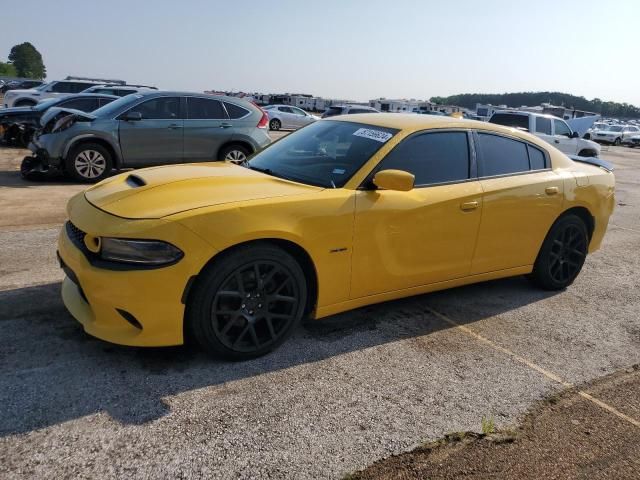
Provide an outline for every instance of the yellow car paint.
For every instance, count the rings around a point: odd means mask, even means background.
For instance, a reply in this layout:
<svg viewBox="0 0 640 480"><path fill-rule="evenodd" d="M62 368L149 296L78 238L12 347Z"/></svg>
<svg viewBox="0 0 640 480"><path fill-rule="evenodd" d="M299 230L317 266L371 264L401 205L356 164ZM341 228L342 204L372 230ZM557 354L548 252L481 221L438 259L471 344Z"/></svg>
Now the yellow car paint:
<svg viewBox="0 0 640 480"><path fill-rule="evenodd" d="M588 252L599 249L614 205L614 175L600 168L572 161L558 150L528 133L492 124L445 117L393 114L360 114L356 116L333 117L331 121L350 121L400 130L382 146L342 188L326 189L276 178L228 163L192 164L150 168L133 172L142 185L132 189L128 172L109 178L70 199L68 210L69 221L92 237L165 240L184 251L184 258L172 265L157 269L120 271L92 265L62 229L59 239L59 254L66 267L76 275L79 286L68 278L62 286L65 306L90 334L115 343L145 347L183 344L184 294L206 264L222 252L245 242L268 239L305 252L312 262L318 288L313 317L320 318L364 305L480 281L529 273L548 229L563 211L576 207L586 208L596 221ZM379 163L399 143L414 132L438 129L460 129L494 132L526 141L549 153L552 169L413 189L408 191L358 189ZM118 310L131 313L142 325L142 330L131 325Z"/></svg>

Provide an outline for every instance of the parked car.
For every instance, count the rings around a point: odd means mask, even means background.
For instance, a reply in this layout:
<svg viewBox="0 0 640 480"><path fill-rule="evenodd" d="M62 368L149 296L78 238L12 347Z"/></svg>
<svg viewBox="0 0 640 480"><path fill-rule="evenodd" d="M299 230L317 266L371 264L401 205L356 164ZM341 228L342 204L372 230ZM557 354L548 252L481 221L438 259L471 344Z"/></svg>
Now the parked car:
<svg viewBox="0 0 640 480"><path fill-rule="evenodd" d="M34 132L40 127L40 120L46 111L53 107L73 109L85 112L91 112L119 98L113 95L91 94L82 93L60 98L52 98L44 100L34 106L0 109L0 137L6 144L24 147L28 145Z"/></svg>
<svg viewBox="0 0 640 480"><path fill-rule="evenodd" d="M632 147L636 147L640 146L640 135L636 135L628 139L628 146Z"/></svg>
<svg viewBox="0 0 640 480"><path fill-rule="evenodd" d="M614 177L601 159L582 158L577 163L534 135L489 123L422 115L365 114L318 121L289 135L260 152L242 166L227 162L202 165L181 165L124 173L73 197L68 204L69 219L58 239L59 258L66 275L62 288L62 301L89 334L114 343L139 346L169 346L193 339L214 355L239 360L261 356L283 343L305 316L317 319L362 306L466 284L517 275L528 275L535 284L546 290L563 290L576 279L588 254L600 248L614 204Z"/></svg>
<svg viewBox="0 0 640 480"><path fill-rule="evenodd" d="M331 106L321 115L321 118L326 118L334 116L350 114L371 113L379 113L378 110L371 107L360 105L337 105Z"/></svg>
<svg viewBox="0 0 640 480"><path fill-rule="evenodd" d="M50 82L39 86L35 88L10 90L5 93L3 100L4 108L32 106L44 99L58 97L62 97L81 92L93 85L101 85L106 82L103 80L77 79L70 77L71 79Z"/></svg>
<svg viewBox="0 0 640 480"><path fill-rule="evenodd" d="M118 96L119 97L125 96L134 93L141 92L151 90L157 91L156 87L143 86L137 85L96 85L90 87L83 91L83 93L98 93Z"/></svg>
<svg viewBox="0 0 640 480"><path fill-rule="evenodd" d="M8 82L0 81L0 93L5 93L10 90L21 89L29 89L34 88L42 84L44 82L37 80L13 80Z"/></svg>
<svg viewBox="0 0 640 480"><path fill-rule="evenodd" d="M592 133L592 139L597 142L616 145L627 144L631 143L631 138L638 135L640 132L640 128L629 125L611 125L602 130L597 130Z"/></svg>
<svg viewBox="0 0 640 480"><path fill-rule="evenodd" d="M600 146L595 142L581 138L578 133L573 131L565 121L554 116L522 111L496 111L489 120L489 123L497 124L527 131L551 144L566 154L587 157L599 157L601 149Z"/></svg>
<svg viewBox="0 0 640 480"><path fill-rule="evenodd" d="M108 176L113 167L117 169L179 163L224 160L241 163L250 155L271 142L267 130L268 116L252 103L238 98L193 93L145 91L123 97L91 113L55 108L48 111L41 119L42 130L37 131L29 147L35 156L25 158L24 175L28 177L31 173L61 171L76 180L84 182L96 182Z"/></svg>
<svg viewBox="0 0 640 480"><path fill-rule="evenodd" d="M295 106L283 105L270 105L262 108L267 112L269 119L269 126L270 130L291 129L296 129L304 126L319 120L319 117L311 114Z"/></svg>

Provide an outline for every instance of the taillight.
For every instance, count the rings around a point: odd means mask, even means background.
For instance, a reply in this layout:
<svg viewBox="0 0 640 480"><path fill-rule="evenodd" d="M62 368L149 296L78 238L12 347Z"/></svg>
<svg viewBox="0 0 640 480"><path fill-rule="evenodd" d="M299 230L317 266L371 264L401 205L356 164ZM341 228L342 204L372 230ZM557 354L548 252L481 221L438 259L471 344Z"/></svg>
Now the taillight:
<svg viewBox="0 0 640 480"><path fill-rule="evenodd" d="M262 112L262 116L260 120L257 125L257 128L266 128L268 127L269 119L267 112L259 106L254 102L250 102L252 103Z"/></svg>

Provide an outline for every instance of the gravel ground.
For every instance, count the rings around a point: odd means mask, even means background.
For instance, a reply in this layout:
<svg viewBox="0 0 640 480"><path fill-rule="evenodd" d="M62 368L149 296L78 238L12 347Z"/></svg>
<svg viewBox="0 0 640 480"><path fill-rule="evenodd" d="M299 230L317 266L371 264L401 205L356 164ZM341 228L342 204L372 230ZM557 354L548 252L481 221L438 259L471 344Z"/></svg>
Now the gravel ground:
<svg viewBox="0 0 640 480"><path fill-rule="evenodd" d="M0 149L0 406L0 461L6 478L292 478L338 478L388 456L403 452L453 431L479 431L483 414L493 416L499 429L516 425L536 401L565 387L494 346L499 345L570 382L584 383L640 362L640 308L638 267L640 262L640 151L613 147L602 155L617 164L618 205L601 251L589 257L582 274L569 290L554 294L533 289L522 277L497 281L373 306L305 325L279 351L255 361L231 364L214 361L187 348L139 349L114 346L86 336L64 308L58 296L62 275L55 265L55 241L64 213L64 200L82 187L71 184L27 184L18 179L15 166L23 151ZM482 342L446 319L473 330L495 344Z"/></svg>

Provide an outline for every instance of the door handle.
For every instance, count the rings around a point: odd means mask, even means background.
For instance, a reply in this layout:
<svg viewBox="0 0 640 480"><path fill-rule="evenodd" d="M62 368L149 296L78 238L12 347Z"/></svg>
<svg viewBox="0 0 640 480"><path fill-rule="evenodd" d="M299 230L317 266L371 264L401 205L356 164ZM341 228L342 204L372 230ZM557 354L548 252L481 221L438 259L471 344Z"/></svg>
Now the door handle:
<svg viewBox="0 0 640 480"><path fill-rule="evenodd" d="M546 187L545 189L545 193L548 195L555 195L559 193L559 191L558 187Z"/></svg>
<svg viewBox="0 0 640 480"><path fill-rule="evenodd" d="M176 124L172 124L167 127L170 129L174 129L172 130L184 128L180 125Z"/></svg>
<svg viewBox="0 0 640 480"><path fill-rule="evenodd" d="M471 202L466 202L461 204L460 206L461 210L466 211L470 211L474 210L478 208L479 204L477 201L469 201Z"/></svg>
<svg viewBox="0 0 640 480"><path fill-rule="evenodd" d="M228 128L232 127L232 125L228 123L221 123L220 126L220 128Z"/></svg>

